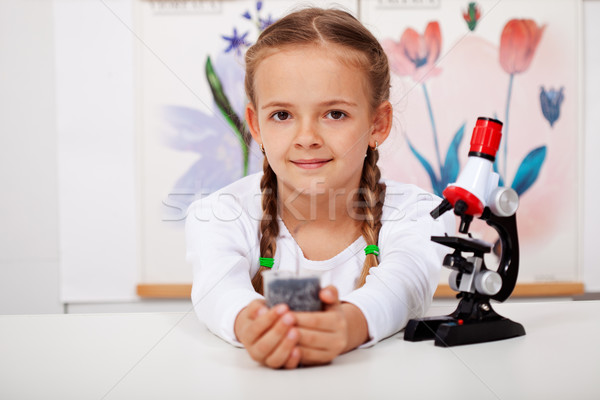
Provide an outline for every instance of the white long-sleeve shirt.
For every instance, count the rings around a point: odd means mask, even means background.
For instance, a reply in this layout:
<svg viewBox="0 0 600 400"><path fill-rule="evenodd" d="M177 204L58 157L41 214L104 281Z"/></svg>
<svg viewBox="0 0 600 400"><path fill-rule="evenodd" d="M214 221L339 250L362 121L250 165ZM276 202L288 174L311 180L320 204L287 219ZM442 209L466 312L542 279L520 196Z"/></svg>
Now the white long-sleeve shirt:
<svg viewBox="0 0 600 400"><path fill-rule="evenodd" d="M355 290L355 284L364 266L366 241L361 237L330 260L317 261L307 260L283 222L279 219L280 233L277 239L277 249L274 258L274 269L295 271L298 263L301 271L318 271L321 275L322 286L335 285L342 301L352 303L361 310L367 322L370 340L362 347L371 345L397 332L405 326L409 319L422 316L429 306L438 281L443 257L450 249L430 241L431 235L454 234L454 215L447 213L436 221L428 214L441 200L413 185L384 180L387 186L378 245L380 250L379 265L371 269L364 285ZM195 201L189 208L186 223L187 259L193 266L192 300L197 317L214 333L233 345L241 346L234 333L234 323L238 313L252 301L264 297L253 290L251 280L259 268L260 223L262 215L259 173L248 176L202 199Z"/></svg>

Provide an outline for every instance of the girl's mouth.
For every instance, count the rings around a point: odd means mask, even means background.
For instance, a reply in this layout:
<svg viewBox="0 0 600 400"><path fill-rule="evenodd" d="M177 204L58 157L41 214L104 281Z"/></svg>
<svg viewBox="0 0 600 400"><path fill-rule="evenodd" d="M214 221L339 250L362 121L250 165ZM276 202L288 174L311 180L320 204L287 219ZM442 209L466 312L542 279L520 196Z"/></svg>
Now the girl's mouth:
<svg viewBox="0 0 600 400"><path fill-rule="evenodd" d="M304 169L314 169L319 168L323 166L328 163L332 159L301 159L297 160L292 160L291 162L297 166Z"/></svg>

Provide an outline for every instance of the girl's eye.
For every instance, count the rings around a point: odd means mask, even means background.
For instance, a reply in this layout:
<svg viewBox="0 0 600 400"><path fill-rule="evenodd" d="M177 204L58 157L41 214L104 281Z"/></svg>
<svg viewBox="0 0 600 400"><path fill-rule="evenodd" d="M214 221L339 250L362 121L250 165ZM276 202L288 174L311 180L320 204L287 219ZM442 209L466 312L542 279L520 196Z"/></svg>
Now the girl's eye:
<svg viewBox="0 0 600 400"><path fill-rule="evenodd" d="M331 111L327 114L327 118L329 119L338 120L342 119L346 117L346 115L344 112L340 111Z"/></svg>
<svg viewBox="0 0 600 400"><path fill-rule="evenodd" d="M277 121L284 121L288 119L289 119L290 115L288 112L282 111L277 111L279 112L275 112L272 116L273 119Z"/></svg>

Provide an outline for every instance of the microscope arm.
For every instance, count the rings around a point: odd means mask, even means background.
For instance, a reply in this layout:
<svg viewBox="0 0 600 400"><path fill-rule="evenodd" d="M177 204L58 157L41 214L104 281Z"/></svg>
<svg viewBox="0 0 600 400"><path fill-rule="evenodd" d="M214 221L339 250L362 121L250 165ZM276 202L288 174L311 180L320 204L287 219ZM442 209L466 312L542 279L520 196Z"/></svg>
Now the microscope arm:
<svg viewBox="0 0 600 400"><path fill-rule="evenodd" d="M497 272L502 277L502 286L499 292L490 298L502 302L506 300L511 294L516 284L518 274L519 262L519 249L516 219L516 214L506 217L498 217L487 209L482 217L486 222L498 232L501 242L501 257Z"/></svg>

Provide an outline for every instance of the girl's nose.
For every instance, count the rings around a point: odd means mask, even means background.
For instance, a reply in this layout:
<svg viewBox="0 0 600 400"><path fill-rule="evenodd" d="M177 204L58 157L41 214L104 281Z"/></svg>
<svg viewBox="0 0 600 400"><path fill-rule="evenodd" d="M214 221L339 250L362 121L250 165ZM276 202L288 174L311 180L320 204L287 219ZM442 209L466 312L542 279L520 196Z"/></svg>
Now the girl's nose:
<svg viewBox="0 0 600 400"><path fill-rule="evenodd" d="M298 147L309 148L313 148L320 147L323 143L322 138L319 133L318 124L312 121L302 121L298 128L298 130L295 139L295 145Z"/></svg>

